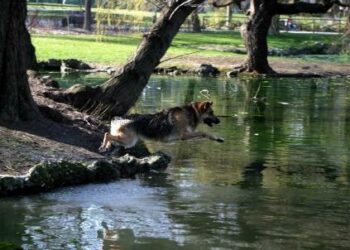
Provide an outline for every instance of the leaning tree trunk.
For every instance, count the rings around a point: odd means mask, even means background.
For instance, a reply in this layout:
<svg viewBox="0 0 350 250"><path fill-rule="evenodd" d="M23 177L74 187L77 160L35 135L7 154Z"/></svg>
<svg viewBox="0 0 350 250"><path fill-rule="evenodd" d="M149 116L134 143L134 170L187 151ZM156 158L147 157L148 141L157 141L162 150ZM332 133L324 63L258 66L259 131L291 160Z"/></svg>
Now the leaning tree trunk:
<svg viewBox="0 0 350 250"><path fill-rule="evenodd" d="M247 70L250 72L255 72L261 74L270 73L274 73L268 62L268 50L267 37L273 16L272 10L274 5L273 4L274 1L268 0L251 0L250 16L244 34L245 43L248 55L247 64Z"/></svg>
<svg viewBox="0 0 350 250"><path fill-rule="evenodd" d="M32 48L30 44L30 37L26 30L25 24L26 16L26 0L0 0L0 120L9 122L10 121L27 120L39 117L39 111L32 98L29 87L26 72L30 60L33 56L28 48Z"/></svg>
<svg viewBox="0 0 350 250"><path fill-rule="evenodd" d="M114 116L124 114L135 104L142 92L155 68L170 46L172 41L182 25L195 8L193 5L182 5L189 1L184 0L180 1L173 1L172 6L164 10L162 14L148 34L144 34L144 37L135 54L131 60L125 64L118 74L114 76L102 85L93 89L85 86L77 87L72 88L61 94L51 95L52 98L58 101L66 102L70 103L74 106L98 117L104 119L108 119ZM205 0L192 1L192 4L199 4Z"/></svg>
<svg viewBox="0 0 350 250"><path fill-rule="evenodd" d="M92 0L85 0L85 7L84 22L84 26L83 28L88 31L91 31L92 19L92 15L91 11L92 5Z"/></svg>

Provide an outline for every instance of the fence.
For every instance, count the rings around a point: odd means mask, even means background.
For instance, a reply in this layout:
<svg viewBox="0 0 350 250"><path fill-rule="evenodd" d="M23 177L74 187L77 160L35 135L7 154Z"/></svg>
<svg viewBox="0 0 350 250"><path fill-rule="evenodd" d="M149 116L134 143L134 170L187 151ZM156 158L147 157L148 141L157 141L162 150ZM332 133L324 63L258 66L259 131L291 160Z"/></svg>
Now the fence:
<svg viewBox="0 0 350 250"><path fill-rule="evenodd" d="M279 30L287 32L294 31L304 31L316 33L317 32L329 32L342 33L346 30L347 22L344 18L330 18L308 17L293 17L289 18L285 17L281 17L279 20ZM209 17L204 15L201 22L203 29L210 30L238 30L241 25L247 22L248 18L240 16L235 16L230 20L225 16L215 16Z"/></svg>
<svg viewBox="0 0 350 250"><path fill-rule="evenodd" d="M84 20L84 12L77 10L29 10L27 24L31 27L38 27L51 29L64 28L68 29L73 28L82 28ZM347 23L345 19L339 18L327 18L305 17L294 17L290 18L284 17L279 18L279 30L287 32L293 31L324 32L343 33L346 29ZM146 32L151 28L155 20L155 16L145 16L126 14L112 14L112 18L109 20L101 18L100 28L106 33L125 32ZM230 20L225 16L212 15L214 16L200 16L202 29L210 31L231 30L238 30L241 25L247 22L247 17L241 16L242 15L235 16ZM181 26L181 31L187 32L192 30L192 25L189 19Z"/></svg>

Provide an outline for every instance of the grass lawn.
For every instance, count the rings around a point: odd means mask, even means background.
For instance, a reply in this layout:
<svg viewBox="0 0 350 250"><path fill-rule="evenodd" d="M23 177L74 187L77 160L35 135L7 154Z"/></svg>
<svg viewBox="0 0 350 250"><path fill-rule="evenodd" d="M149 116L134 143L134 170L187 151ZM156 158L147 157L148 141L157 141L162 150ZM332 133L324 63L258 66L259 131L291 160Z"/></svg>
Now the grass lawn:
<svg viewBox="0 0 350 250"><path fill-rule="evenodd" d="M104 36L103 42L97 42L96 35L46 35L32 34L32 40L35 47L38 60L46 60L50 58L64 59L65 58L75 58L92 63L115 64L120 64L125 62L127 58L131 56L137 47L142 38L142 33L130 33L126 34L120 34L112 36ZM243 47L241 38L239 32L205 32L201 33L179 33L176 37L166 56L175 56L192 52L199 50L198 55L210 57L215 56L230 56L234 55L232 52L222 51L228 48L239 47ZM302 44L306 46L318 41L329 43L338 38L338 36L328 35L298 34L284 33L284 34L269 37L269 46L276 48L298 47Z"/></svg>

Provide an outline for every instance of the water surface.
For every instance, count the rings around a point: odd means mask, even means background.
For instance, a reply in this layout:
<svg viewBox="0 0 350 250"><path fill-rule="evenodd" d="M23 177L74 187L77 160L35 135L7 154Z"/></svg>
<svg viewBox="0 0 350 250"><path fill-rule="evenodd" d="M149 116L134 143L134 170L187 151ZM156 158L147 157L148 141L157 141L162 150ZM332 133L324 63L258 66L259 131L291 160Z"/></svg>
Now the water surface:
<svg viewBox="0 0 350 250"><path fill-rule="evenodd" d="M220 116L221 124L213 128L202 126L198 129L225 137L224 144L205 140L178 142L169 144L147 143L151 151L161 150L172 156L171 165L165 173L155 173L129 180L60 189L55 192L20 198L0 199L0 241L11 241L21 245L25 249L350 249L350 78L294 79L290 78L230 79L183 77L153 77L141 97L134 111L147 113L205 98L201 92L213 99L215 113ZM87 82L93 84L103 82L105 75L77 75L74 81L71 77L59 79L61 83Z"/></svg>

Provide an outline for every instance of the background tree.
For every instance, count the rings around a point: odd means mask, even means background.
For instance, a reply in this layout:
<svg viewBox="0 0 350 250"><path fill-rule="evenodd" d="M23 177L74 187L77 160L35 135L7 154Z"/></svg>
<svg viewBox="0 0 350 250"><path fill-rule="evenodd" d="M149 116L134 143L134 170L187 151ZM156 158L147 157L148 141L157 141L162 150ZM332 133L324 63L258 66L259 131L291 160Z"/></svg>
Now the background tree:
<svg viewBox="0 0 350 250"><path fill-rule="evenodd" d="M248 55L247 61L243 66L241 70L246 70L250 72L254 72L264 74L273 74L275 73L268 63L268 50L267 37L273 17L277 15L290 15L302 13L325 13L335 4L342 6L346 6L338 0L325 0L320 3L309 3L296 1L292 3L281 3L276 0L250 0L249 19L245 29L243 29L242 35L245 39L245 43Z"/></svg>
<svg viewBox="0 0 350 250"><path fill-rule="evenodd" d="M231 27L232 20L233 10L232 11L233 5L231 4L227 6L226 7L226 25L227 27Z"/></svg>
<svg viewBox="0 0 350 250"><path fill-rule="evenodd" d="M201 26L199 17L197 9L195 9L192 13L191 17L192 29L193 32L201 32Z"/></svg>
<svg viewBox="0 0 350 250"><path fill-rule="evenodd" d="M91 10L92 6L92 0L85 0L85 5L84 22L84 26L83 28L88 31L91 31L92 19L92 14Z"/></svg>
<svg viewBox="0 0 350 250"><path fill-rule="evenodd" d="M280 20L279 15L275 15L272 19L271 24L269 31L269 35L278 35L280 32Z"/></svg>
<svg viewBox="0 0 350 250"><path fill-rule="evenodd" d="M36 118L40 116L38 109L32 98L29 87L26 72L26 68L33 66L35 59L33 46L31 45L30 36L26 29L25 24L27 10L26 9L26 0L0 0L0 121L5 121L9 122L21 120L27 120Z"/></svg>

